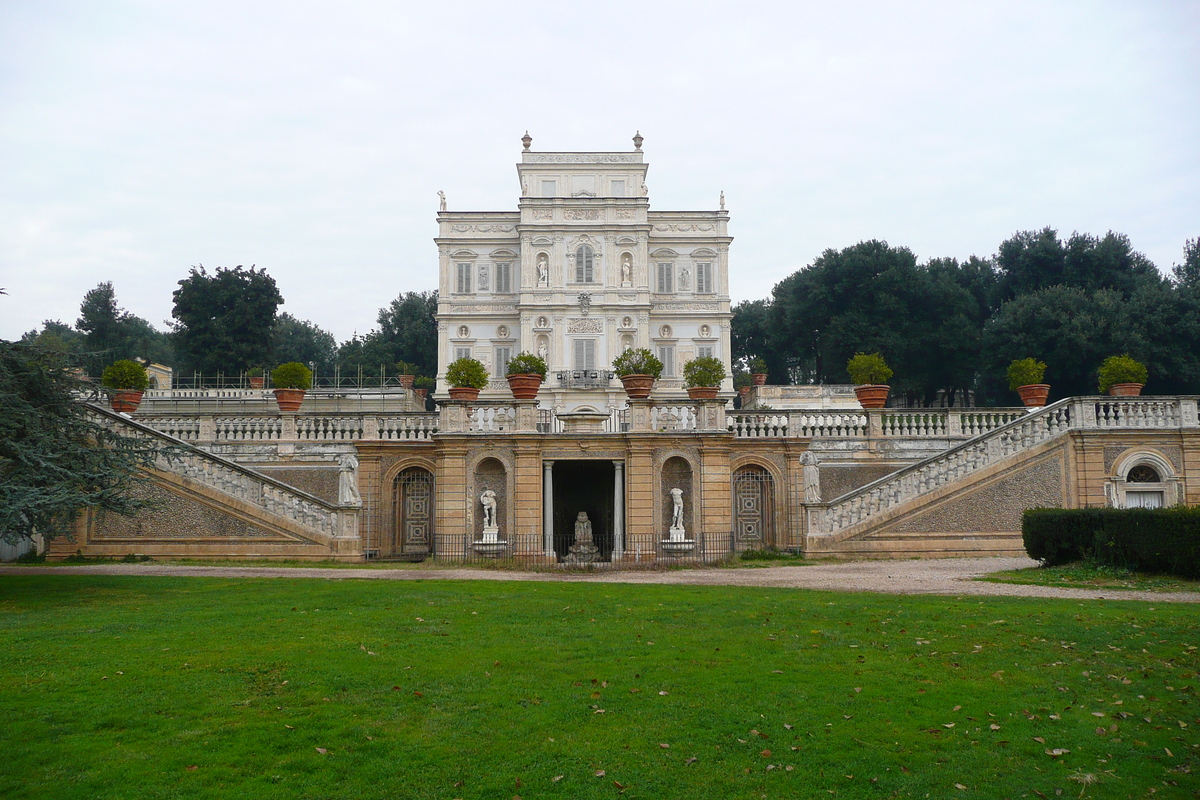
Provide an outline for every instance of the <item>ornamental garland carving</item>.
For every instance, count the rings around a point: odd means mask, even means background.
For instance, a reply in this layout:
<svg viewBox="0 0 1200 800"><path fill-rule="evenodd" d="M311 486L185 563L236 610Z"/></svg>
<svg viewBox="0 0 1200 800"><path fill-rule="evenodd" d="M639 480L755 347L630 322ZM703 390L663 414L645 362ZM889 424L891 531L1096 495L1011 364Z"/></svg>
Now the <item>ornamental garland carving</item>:
<svg viewBox="0 0 1200 800"><path fill-rule="evenodd" d="M578 154L525 154L526 163L636 163L635 154L576 153Z"/></svg>
<svg viewBox="0 0 1200 800"><path fill-rule="evenodd" d="M532 212L532 219L553 220L553 209L534 209Z"/></svg>
<svg viewBox="0 0 1200 800"><path fill-rule="evenodd" d="M600 220L600 209L564 209L564 218L570 220Z"/></svg>
<svg viewBox="0 0 1200 800"><path fill-rule="evenodd" d="M567 332L571 334L598 334L603 332L603 322L597 318L573 318L568 321Z"/></svg>
<svg viewBox="0 0 1200 800"><path fill-rule="evenodd" d="M715 226L710 224L660 224L653 226L654 231L665 232L671 231L678 232L685 232L696 231L709 232L715 230Z"/></svg>
<svg viewBox="0 0 1200 800"><path fill-rule="evenodd" d="M617 219L630 220L635 219L635 212L630 209L618 209L615 213L615 218Z"/></svg>
<svg viewBox="0 0 1200 800"><path fill-rule="evenodd" d="M511 304L497 304L463 305L455 304L448 307L447 313L516 313L517 307Z"/></svg>

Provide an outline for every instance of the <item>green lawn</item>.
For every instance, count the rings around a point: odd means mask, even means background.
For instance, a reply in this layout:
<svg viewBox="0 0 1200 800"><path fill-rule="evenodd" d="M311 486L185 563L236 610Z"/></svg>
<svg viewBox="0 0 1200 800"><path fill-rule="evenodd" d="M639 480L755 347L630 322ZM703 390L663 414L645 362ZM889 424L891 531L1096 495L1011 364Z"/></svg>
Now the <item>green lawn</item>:
<svg viewBox="0 0 1200 800"><path fill-rule="evenodd" d="M1138 572L1112 566L1079 562L1046 568L1041 566L992 573L978 578L984 581L1059 587L1131 590L1158 592L1200 592L1200 581L1182 579L1173 576Z"/></svg>
<svg viewBox="0 0 1200 800"><path fill-rule="evenodd" d="M1017 797L1196 797L1200 784L1200 708L1194 691L1200 662L1200 607L1171 604L857 595L774 589L499 582L222 579L0 574L0 797L506 798Z"/></svg>

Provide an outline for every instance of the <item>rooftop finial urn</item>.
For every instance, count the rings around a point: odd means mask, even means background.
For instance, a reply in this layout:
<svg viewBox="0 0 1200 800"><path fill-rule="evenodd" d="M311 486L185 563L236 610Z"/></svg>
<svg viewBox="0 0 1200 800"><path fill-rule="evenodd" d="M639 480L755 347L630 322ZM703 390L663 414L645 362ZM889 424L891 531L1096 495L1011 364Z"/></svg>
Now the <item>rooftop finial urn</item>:
<svg viewBox="0 0 1200 800"><path fill-rule="evenodd" d="M525 151L529 151L532 143L532 139L527 130L521 140L523 144Z"/></svg>
<svg viewBox="0 0 1200 800"><path fill-rule="evenodd" d="M633 140L635 146L635 150L641 151L642 147L642 143L645 139L640 135L640 131L636 131Z"/></svg>

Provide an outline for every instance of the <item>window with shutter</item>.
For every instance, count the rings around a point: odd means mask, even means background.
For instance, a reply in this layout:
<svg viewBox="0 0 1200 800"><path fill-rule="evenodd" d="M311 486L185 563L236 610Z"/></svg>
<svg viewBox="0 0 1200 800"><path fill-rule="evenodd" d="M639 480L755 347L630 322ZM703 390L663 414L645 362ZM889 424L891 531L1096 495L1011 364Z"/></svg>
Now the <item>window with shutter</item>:
<svg viewBox="0 0 1200 800"><path fill-rule="evenodd" d="M575 279L577 283L589 283L593 282L593 259L594 255L591 247L587 245L581 245L576 252Z"/></svg>
<svg viewBox="0 0 1200 800"><path fill-rule="evenodd" d="M494 291L498 293L512 293L511 268L511 263L497 263L495 266L495 284Z"/></svg>
<svg viewBox="0 0 1200 800"><path fill-rule="evenodd" d="M675 375L675 347L671 345L658 346L658 357L663 365L663 376L672 377Z"/></svg>
<svg viewBox="0 0 1200 800"><path fill-rule="evenodd" d="M697 293L706 294L714 293L713 279L712 274L712 263L698 263L696 266L696 289Z"/></svg>
<svg viewBox="0 0 1200 800"><path fill-rule="evenodd" d="M493 374L497 376L505 376L507 373L507 366L512 357L512 347L496 347L494 353L494 365L495 369Z"/></svg>
<svg viewBox="0 0 1200 800"><path fill-rule="evenodd" d="M697 357L714 357L714 346L707 346L701 345L696 348Z"/></svg>
<svg viewBox="0 0 1200 800"><path fill-rule="evenodd" d="M471 293L472 289L472 264L468 263L459 263L457 266L457 276L456 293L465 294Z"/></svg>
<svg viewBox="0 0 1200 800"><path fill-rule="evenodd" d="M472 352L470 347L455 347L455 359L471 358L471 352Z"/></svg>
<svg viewBox="0 0 1200 800"><path fill-rule="evenodd" d="M574 344L575 352L575 370L579 371L596 369L596 340L590 339L577 339Z"/></svg>
<svg viewBox="0 0 1200 800"><path fill-rule="evenodd" d="M674 263L658 263L657 266L658 279L657 284L657 291L660 293L672 293L674 284Z"/></svg>

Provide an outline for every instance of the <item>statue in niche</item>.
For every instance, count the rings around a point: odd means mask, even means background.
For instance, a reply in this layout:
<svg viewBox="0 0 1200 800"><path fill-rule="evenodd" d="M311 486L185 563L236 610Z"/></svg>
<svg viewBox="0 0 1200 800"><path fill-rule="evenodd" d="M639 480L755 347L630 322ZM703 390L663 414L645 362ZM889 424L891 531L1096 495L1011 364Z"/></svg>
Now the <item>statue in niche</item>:
<svg viewBox="0 0 1200 800"><path fill-rule="evenodd" d="M548 358L548 350L545 342L541 342L538 347L538 356L545 362Z"/></svg>
<svg viewBox="0 0 1200 800"><path fill-rule="evenodd" d="M687 291L690 287L690 272L686 267L681 270L679 278L679 286L680 290Z"/></svg>
<svg viewBox="0 0 1200 800"><path fill-rule="evenodd" d="M539 253L537 259L538 284L543 286L548 285L548 256L544 253Z"/></svg>
<svg viewBox="0 0 1200 800"><path fill-rule="evenodd" d="M591 292L581 292L578 296L578 300L582 316L587 316L589 312L591 301Z"/></svg>
<svg viewBox="0 0 1200 800"><path fill-rule="evenodd" d="M588 517L587 512L582 511L577 514L577 519L575 523L575 545L590 545L593 543L592 532L592 524Z"/></svg>
<svg viewBox="0 0 1200 800"><path fill-rule="evenodd" d="M361 497L357 487L356 473L359 463L356 457L352 454L347 454L339 457L338 461L339 469L339 493L338 500L341 505L361 505Z"/></svg>
<svg viewBox="0 0 1200 800"><path fill-rule="evenodd" d="M529 197L530 193L529 184L528 178L524 178L522 184L522 190L523 196Z"/></svg>
<svg viewBox="0 0 1200 800"><path fill-rule="evenodd" d="M566 563L591 563L597 561L600 555L599 550L594 544L592 536L592 524L585 511L579 511L577 517L574 529L575 541L570 547L566 559Z"/></svg>
<svg viewBox="0 0 1200 800"><path fill-rule="evenodd" d="M485 531L494 531L498 529L496 520L497 504L495 492L489 488L484 491L481 495L480 500L483 512L483 527Z"/></svg>
<svg viewBox="0 0 1200 800"><path fill-rule="evenodd" d="M673 504L673 510L671 524L671 530L683 530L684 524L684 510L683 491L679 488L672 488L670 492Z"/></svg>
<svg viewBox="0 0 1200 800"><path fill-rule="evenodd" d="M437 193L439 197L439 211L443 212L447 211L447 202L445 193L441 189Z"/></svg>
<svg viewBox="0 0 1200 800"><path fill-rule="evenodd" d="M621 279L622 283L631 283L632 271L631 254L625 253L622 258L621 269Z"/></svg>
<svg viewBox="0 0 1200 800"><path fill-rule="evenodd" d="M489 290L489 271L487 265L480 265L479 269L478 286L479 290Z"/></svg>
<svg viewBox="0 0 1200 800"><path fill-rule="evenodd" d="M819 458L811 451L805 451L799 460L802 466L804 493L804 503L815 503L820 502L820 489Z"/></svg>

